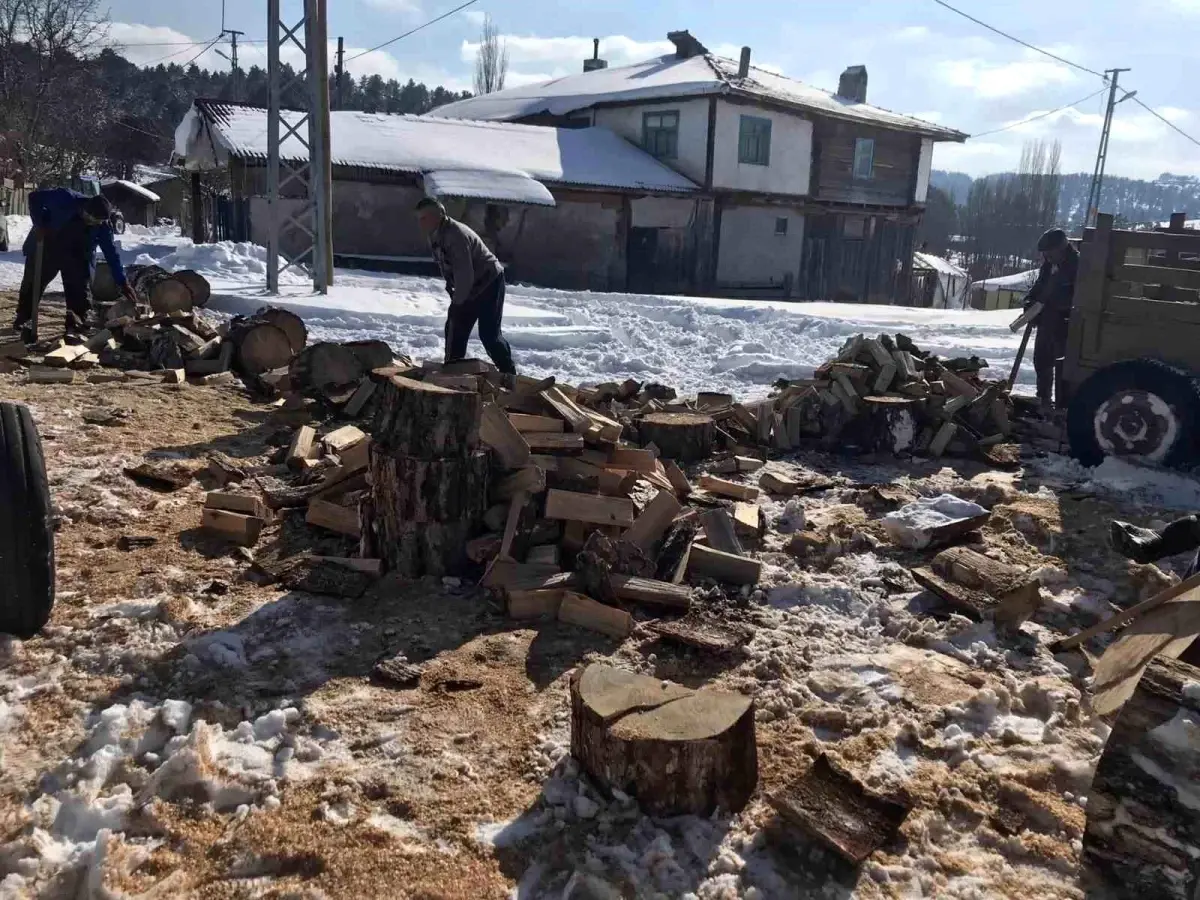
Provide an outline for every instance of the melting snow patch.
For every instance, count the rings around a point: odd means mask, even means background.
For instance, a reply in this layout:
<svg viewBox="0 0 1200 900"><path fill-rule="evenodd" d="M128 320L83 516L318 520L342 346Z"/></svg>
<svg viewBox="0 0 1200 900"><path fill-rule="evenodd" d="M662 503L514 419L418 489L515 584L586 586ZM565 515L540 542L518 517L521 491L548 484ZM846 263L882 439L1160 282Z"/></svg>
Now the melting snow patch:
<svg viewBox="0 0 1200 900"><path fill-rule="evenodd" d="M885 516L882 520L885 529L893 541L902 546L912 549L923 549L931 543L931 530L959 521L987 514L985 507L948 494L943 494L933 498L921 498Z"/></svg>

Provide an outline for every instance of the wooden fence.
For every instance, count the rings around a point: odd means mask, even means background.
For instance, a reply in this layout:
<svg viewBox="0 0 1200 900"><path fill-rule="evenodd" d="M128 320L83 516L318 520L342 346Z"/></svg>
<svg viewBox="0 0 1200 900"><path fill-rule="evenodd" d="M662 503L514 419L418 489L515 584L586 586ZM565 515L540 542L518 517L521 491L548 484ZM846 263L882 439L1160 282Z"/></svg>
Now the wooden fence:
<svg viewBox="0 0 1200 900"><path fill-rule="evenodd" d="M28 215L28 198L33 188L25 186L22 182L17 182L9 178L0 179L0 214L7 215Z"/></svg>
<svg viewBox="0 0 1200 900"><path fill-rule="evenodd" d="M1200 373L1200 232L1184 230L1184 215L1173 215L1171 228L1148 231L1114 230L1112 215L1101 214L1094 229L1086 229L1081 247L1081 259L1071 319L1064 373L1067 384L1073 389L1093 371L1117 361L1145 357L1156 358Z"/></svg>

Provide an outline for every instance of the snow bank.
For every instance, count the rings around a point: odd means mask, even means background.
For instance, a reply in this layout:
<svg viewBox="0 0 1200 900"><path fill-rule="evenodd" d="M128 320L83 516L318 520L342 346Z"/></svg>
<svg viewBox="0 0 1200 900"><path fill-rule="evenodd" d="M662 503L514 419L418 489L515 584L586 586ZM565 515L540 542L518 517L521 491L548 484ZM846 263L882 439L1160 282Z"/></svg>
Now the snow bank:
<svg viewBox="0 0 1200 900"><path fill-rule="evenodd" d="M1057 485L1098 493L1118 494L1145 505L1192 512L1200 507L1200 478L1182 472L1145 466L1112 457L1106 459L1097 467L1088 469L1069 457L1053 455L1033 461L1032 468L1043 478Z"/></svg>

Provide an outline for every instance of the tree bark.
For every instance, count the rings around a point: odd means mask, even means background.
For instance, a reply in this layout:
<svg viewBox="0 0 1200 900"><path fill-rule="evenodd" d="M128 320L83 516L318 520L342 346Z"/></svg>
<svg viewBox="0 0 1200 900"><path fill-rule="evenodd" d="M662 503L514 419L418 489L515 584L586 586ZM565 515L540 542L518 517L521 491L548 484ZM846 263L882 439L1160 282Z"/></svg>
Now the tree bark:
<svg viewBox="0 0 1200 900"><path fill-rule="evenodd" d="M643 810L658 816L709 815L717 808L736 813L745 807L756 786L758 774L753 699L740 694L706 689L697 691L596 663L576 671L571 678L572 724L571 752L591 776L607 787L635 796Z"/></svg>
<svg viewBox="0 0 1200 900"><path fill-rule="evenodd" d="M864 398L864 407L867 413L862 419L861 427L863 432L860 439L871 451L898 454L911 454L914 448L918 429L913 409L917 401L913 398L902 398L871 396Z"/></svg>
<svg viewBox="0 0 1200 900"><path fill-rule="evenodd" d="M287 335L280 328L256 317L250 318L235 318L230 324L228 339L233 343L236 349L236 367L244 373L256 375L286 366L293 356Z"/></svg>
<svg viewBox="0 0 1200 900"><path fill-rule="evenodd" d="M479 394L452 390L394 375L381 383L377 395L377 406L371 434L375 443L392 454L425 458L463 456L471 454L479 446L479 431L482 402Z"/></svg>
<svg viewBox="0 0 1200 900"><path fill-rule="evenodd" d="M489 467L487 454L481 450L467 457L449 457L430 459L393 455L371 446L370 479L376 500L376 517L386 510L397 522L416 523L468 521L473 524L481 522L487 507Z"/></svg>
<svg viewBox="0 0 1200 900"><path fill-rule="evenodd" d="M1133 696L1127 701L1114 726L1088 792L1087 825L1083 840L1084 885L1117 900L1193 900L1200 882L1200 757L1196 742L1200 719L1200 668L1160 656L1148 666Z"/></svg>
<svg viewBox="0 0 1200 900"><path fill-rule="evenodd" d="M658 447L662 457L686 463L705 459L711 454L715 431L714 421L710 416L693 413L666 412L648 414L638 421L638 433L643 445L653 443Z"/></svg>

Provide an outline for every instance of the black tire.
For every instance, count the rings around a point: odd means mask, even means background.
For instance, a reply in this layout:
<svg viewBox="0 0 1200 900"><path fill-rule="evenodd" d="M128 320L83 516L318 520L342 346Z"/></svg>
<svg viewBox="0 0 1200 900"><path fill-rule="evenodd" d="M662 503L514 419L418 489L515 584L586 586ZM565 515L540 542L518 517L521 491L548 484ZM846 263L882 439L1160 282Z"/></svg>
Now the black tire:
<svg viewBox="0 0 1200 900"><path fill-rule="evenodd" d="M0 632L26 639L37 633L48 620L54 602L55 572L52 508L41 442L28 407L3 401L0 405Z"/></svg>
<svg viewBox="0 0 1200 900"><path fill-rule="evenodd" d="M1163 466L1176 467L1195 461L1197 446L1197 426L1200 421L1200 389L1195 378L1186 372L1154 359L1138 359L1115 363L1094 373L1079 387L1069 405L1067 427L1072 454L1085 466L1098 466L1112 450L1103 443L1099 432L1106 431L1111 438L1111 430L1119 419L1106 429L1100 421L1108 422L1111 412L1105 406L1119 394L1132 392L1153 396L1169 407L1170 418L1157 415L1151 417L1144 441L1126 444L1127 454ZM1148 419L1140 414L1142 404L1130 401L1131 428L1140 428ZM1118 404L1113 411L1127 408Z"/></svg>

